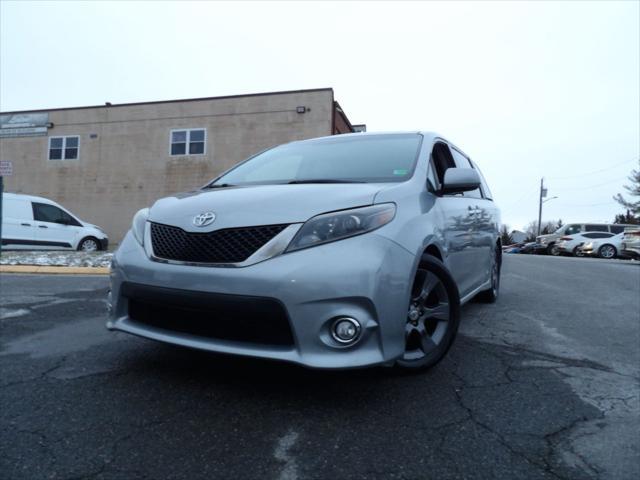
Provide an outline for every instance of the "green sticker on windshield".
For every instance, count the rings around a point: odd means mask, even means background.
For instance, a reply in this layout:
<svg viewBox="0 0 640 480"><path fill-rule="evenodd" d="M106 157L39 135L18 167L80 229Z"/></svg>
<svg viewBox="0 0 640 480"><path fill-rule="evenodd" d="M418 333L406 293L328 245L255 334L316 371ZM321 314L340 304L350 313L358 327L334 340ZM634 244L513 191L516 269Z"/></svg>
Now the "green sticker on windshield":
<svg viewBox="0 0 640 480"><path fill-rule="evenodd" d="M408 170L404 169L396 169L393 171L393 175L406 175L408 172Z"/></svg>

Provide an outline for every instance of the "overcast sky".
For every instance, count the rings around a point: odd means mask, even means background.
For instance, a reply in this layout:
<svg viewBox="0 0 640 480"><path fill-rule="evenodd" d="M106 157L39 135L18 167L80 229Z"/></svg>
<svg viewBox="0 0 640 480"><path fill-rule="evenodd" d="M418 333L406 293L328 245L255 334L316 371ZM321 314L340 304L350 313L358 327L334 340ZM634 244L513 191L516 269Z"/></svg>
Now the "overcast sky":
<svg viewBox="0 0 640 480"><path fill-rule="evenodd" d="M639 1L537 2L351 2L234 2L33 2L0 0L0 110L5 111L212 96L331 86L352 123L366 123L369 131L394 130L436 130L470 154L482 168L503 213L503 221L516 229L537 218L537 198L540 178L544 176L551 196L559 196L544 205L543 220L583 221L610 221L623 210L610 197L619 191L640 157L640 14Z"/></svg>

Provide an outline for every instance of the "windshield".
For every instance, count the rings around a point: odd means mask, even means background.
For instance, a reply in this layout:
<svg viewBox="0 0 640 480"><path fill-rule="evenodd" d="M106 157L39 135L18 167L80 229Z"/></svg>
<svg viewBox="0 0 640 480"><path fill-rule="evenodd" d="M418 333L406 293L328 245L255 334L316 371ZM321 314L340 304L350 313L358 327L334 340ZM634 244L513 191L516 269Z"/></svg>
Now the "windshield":
<svg viewBox="0 0 640 480"><path fill-rule="evenodd" d="M257 155L216 180L210 187L221 186L251 184L303 183L382 182L399 182L409 179L413 173L422 137L418 134L392 134L341 138L339 137L307 142L297 142L276 147Z"/></svg>

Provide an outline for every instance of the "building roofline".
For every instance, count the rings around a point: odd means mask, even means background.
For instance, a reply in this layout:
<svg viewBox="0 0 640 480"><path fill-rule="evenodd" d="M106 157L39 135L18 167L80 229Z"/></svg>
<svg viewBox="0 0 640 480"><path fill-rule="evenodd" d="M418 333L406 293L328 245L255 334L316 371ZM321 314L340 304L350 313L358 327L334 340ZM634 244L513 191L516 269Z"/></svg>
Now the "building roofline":
<svg viewBox="0 0 640 480"><path fill-rule="evenodd" d="M334 100L334 111L337 111L345 120L351 131L354 132L353 126L348 118L346 114L338 102L338 101ZM334 121L334 129L335 127L335 119Z"/></svg>
<svg viewBox="0 0 640 480"><path fill-rule="evenodd" d="M167 100L126 103L71 107L51 108L24 110L7 111L5 112L0 111L0 114L39 113L56 111L79 110L101 108L110 108L145 105L167 104L185 102L190 102L218 100L264 96L284 95L289 94L306 93L326 91L331 92L333 97L333 88L329 87L327 88L306 89L296 90L280 91L245 94L221 96L192 98Z"/></svg>

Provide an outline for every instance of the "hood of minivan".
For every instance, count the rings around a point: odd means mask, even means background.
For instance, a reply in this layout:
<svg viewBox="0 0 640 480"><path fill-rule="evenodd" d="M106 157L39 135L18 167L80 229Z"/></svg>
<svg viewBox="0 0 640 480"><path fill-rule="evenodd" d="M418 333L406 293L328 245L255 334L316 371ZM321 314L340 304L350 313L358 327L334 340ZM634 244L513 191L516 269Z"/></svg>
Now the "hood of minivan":
<svg viewBox="0 0 640 480"><path fill-rule="evenodd" d="M243 186L201 190L164 198L157 201L150 209L149 220L153 222L177 226L187 231L204 232L232 227L262 225L301 223L316 215L327 212L373 204L376 193L392 184L343 184L299 184ZM214 212L215 221L205 227L197 227L192 223L195 216L207 212Z"/></svg>

